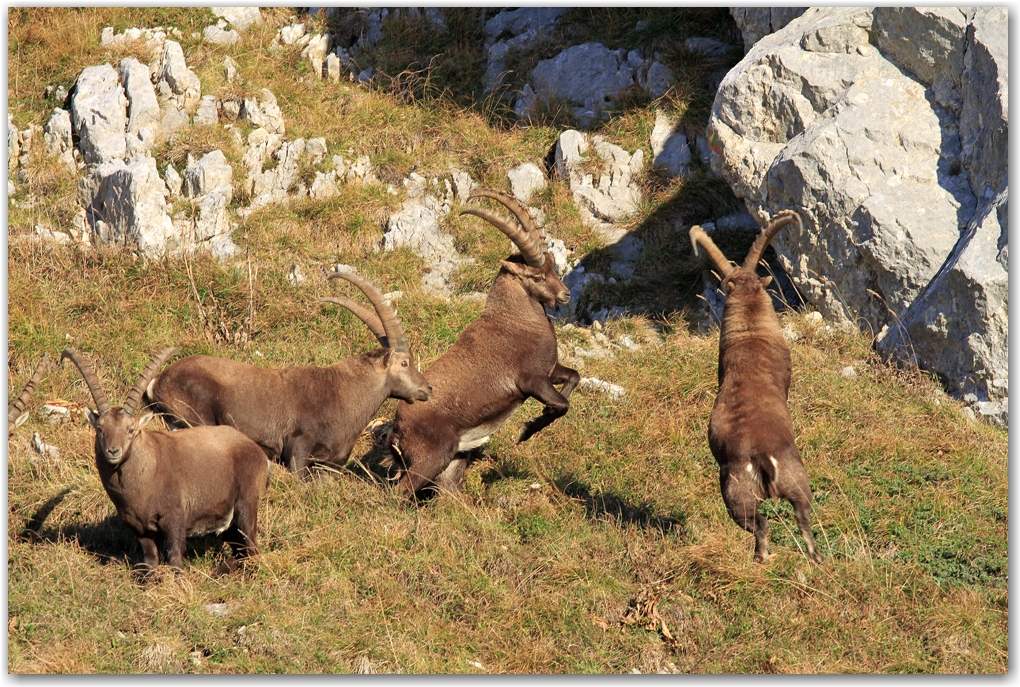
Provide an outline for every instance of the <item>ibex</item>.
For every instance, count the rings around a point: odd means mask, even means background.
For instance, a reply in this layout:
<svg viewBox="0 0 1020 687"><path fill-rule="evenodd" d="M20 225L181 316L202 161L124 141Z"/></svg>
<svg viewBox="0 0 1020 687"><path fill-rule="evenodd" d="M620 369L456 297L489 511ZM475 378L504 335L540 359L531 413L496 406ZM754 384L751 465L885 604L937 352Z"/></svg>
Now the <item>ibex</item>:
<svg viewBox="0 0 1020 687"><path fill-rule="evenodd" d="M412 499L424 486L432 484L452 492L460 487L468 459L460 454L485 443L529 396L545 404L543 413L525 424L517 441L521 443L569 411L569 396L581 378L576 371L559 364L555 330L544 309L568 302L571 294L555 272L554 260L545 248L547 238L525 206L504 192L477 188L470 198L492 198L507 207L518 218L523 230L493 212L473 207L460 213L479 216L508 236L520 250L504 260L486 300L484 313L461 333L452 347L425 371L436 392L427 406L398 405L389 446L403 471L399 484L405 498ZM563 384L558 392L554 385Z"/></svg>
<svg viewBox="0 0 1020 687"><path fill-rule="evenodd" d="M13 435L15 429L29 419L29 413L25 409L25 405L33 392L35 387L41 379L47 367L48 359L48 353L44 353L35 371L20 393L8 406L8 433L9 437Z"/></svg>
<svg viewBox="0 0 1020 687"><path fill-rule="evenodd" d="M72 348L63 349L61 360L68 358L78 367L91 393L97 410L86 409L86 419L95 429L96 465L103 485L123 522L137 535L143 549L145 567L152 572L159 564L159 541L163 543L168 564L181 570L186 537L215 533L230 545L233 556L215 570L217 575L233 571L245 558L257 554L257 514L259 499L268 482L268 461L258 445L231 427L201 427L170 432L142 430L152 417L152 413L135 416L145 386L167 359L179 351L171 346L155 356L127 395L123 406L112 408L91 364Z"/></svg>
<svg viewBox="0 0 1020 687"><path fill-rule="evenodd" d="M778 231L792 222L801 223L799 216L789 209L776 214L755 240L741 266L731 264L699 225L689 231L695 255L700 243L721 274L721 285L726 296L720 333L718 378L719 390L710 418L708 431L710 448L719 465L722 496L732 520L756 536L755 558L761 562L768 558L768 520L757 511L767 498L782 497L791 502L810 557L819 564L823 560L816 548L809 521L812 497L808 477L795 444L794 431L788 408L788 395L791 378L791 357L770 297L765 290L772 277L758 277L755 268L765 248Z"/></svg>
<svg viewBox="0 0 1020 687"><path fill-rule="evenodd" d="M173 364L153 380L146 393L153 407L168 413L180 425L232 425L257 443L271 460L282 462L304 479L309 475L312 462L342 468L364 428L387 397L399 398L407 402L428 401L433 391L425 377L414 367L400 320L381 294L368 280L350 272L335 272L329 278L344 278L359 287L374 305L375 313L348 299L321 299L351 308L376 334L384 348L325 367L303 366L270 370L226 359L200 355L189 356Z"/></svg>

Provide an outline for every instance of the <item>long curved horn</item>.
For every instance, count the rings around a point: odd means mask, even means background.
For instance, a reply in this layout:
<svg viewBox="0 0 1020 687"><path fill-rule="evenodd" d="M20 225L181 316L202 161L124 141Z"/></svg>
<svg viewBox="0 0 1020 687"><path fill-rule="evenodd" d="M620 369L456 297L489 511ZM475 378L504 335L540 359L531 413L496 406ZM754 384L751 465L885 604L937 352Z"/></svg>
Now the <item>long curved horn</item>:
<svg viewBox="0 0 1020 687"><path fill-rule="evenodd" d="M134 415L135 412L147 385L169 358L179 353L179 348L171 346L163 349L157 354L145 368L136 383L130 390L123 405L124 410L130 415Z"/></svg>
<svg viewBox="0 0 1020 687"><path fill-rule="evenodd" d="M48 358L48 353L44 353L35 371L20 393L14 401L9 404L8 409L9 429L11 429L23 412L25 405L47 368Z"/></svg>
<svg viewBox="0 0 1020 687"><path fill-rule="evenodd" d="M536 268L543 267L545 255L538 245L535 236L513 225L509 221L490 211L478 208L465 208L460 214L470 214L484 219L501 231L518 247L526 263L530 266Z"/></svg>
<svg viewBox="0 0 1020 687"><path fill-rule="evenodd" d="M397 351L405 352L409 351L401 322L395 311L386 301L382 294L369 280L352 272L335 272L329 275L330 279L341 278L351 282L360 288L373 304L391 348Z"/></svg>
<svg viewBox="0 0 1020 687"><path fill-rule="evenodd" d="M765 249L773 237L783 228L794 221L798 224L798 228L802 228L802 223L800 217L795 211L789 209L778 212L773 217L754 241L742 265L746 269L754 270Z"/></svg>
<svg viewBox="0 0 1020 687"><path fill-rule="evenodd" d="M65 358L69 359L77 366L85 381L92 395L97 407L98 414L102 415L110 410L110 403L98 380L94 367L75 349L71 348L65 348L61 354L61 361Z"/></svg>
<svg viewBox="0 0 1020 687"><path fill-rule="evenodd" d="M729 276L735 266L726 258L700 225L695 225L689 230L689 234L691 241L694 254L698 256L698 244L700 243L708 255L719 270L723 279Z"/></svg>
<svg viewBox="0 0 1020 687"><path fill-rule="evenodd" d="M326 297L315 300L316 304L326 302L339 305L349 310L364 322L377 338L383 347L389 347L387 336L380 319L374 310L352 299L345 297Z"/></svg>
<svg viewBox="0 0 1020 687"><path fill-rule="evenodd" d="M539 239L545 240L544 232L526 206L514 196L501 191L484 188L476 188L470 193L469 198L486 197L495 200L503 205L514 214L527 232Z"/></svg>

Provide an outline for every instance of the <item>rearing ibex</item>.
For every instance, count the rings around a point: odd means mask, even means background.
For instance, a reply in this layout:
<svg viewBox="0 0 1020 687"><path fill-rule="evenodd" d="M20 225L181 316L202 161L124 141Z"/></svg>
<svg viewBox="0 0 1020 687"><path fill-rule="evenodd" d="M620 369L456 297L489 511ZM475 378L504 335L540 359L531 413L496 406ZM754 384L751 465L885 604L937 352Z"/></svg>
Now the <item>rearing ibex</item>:
<svg viewBox="0 0 1020 687"><path fill-rule="evenodd" d="M25 409L25 405L33 392L35 387L41 379L48 366L48 353L44 353L34 373L17 397L8 405L8 433L9 437L13 435L15 428L23 424L29 417L29 413Z"/></svg>
<svg viewBox="0 0 1020 687"><path fill-rule="evenodd" d="M364 427L387 398L394 397L410 402L428 400L433 390L424 376L414 367L400 320L381 294L368 280L352 272L332 273L329 278L344 278L359 287L374 305L375 313L348 299L320 299L346 306L367 323L384 347L361 356L347 358L327 367L308 366L268 369L226 359L200 355L188 356L169 367L150 384L146 395L155 407L166 412L183 425L231 425L255 441L272 461L281 461L304 479L312 461L342 468Z"/></svg>
<svg viewBox="0 0 1020 687"><path fill-rule="evenodd" d="M404 496L410 499L427 484L434 483L447 490L456 490L462 481L468 460L459 454L484 444L529 396L546 405L543 413L525 424L517 442L524 441L569 411L568 397L581 378L576 371L559 364L555 328L544 310L569 301L570 293L556 273L553 259L546 249L546 237L526 207L515 198L499 191L476 189L470 198L486 197L500 202L518 218L523 230L493 212L475 207L462 212L483 218L508 236L521 251L504 260L487 298L484 313L461 333L452 347L425 371L436 392L429 404L417 407L399 402L389 445L404 472L399 482ZM563 384L558 392L554 384Z"/></svg>
<svg viewBox="0 0 1020 687"><path fill-rule="evenodd" d="M95 429L96 464L103 486L125 524L140 538L146 566L152 571L159 565L159 541L164 542L169 565L181 569L186 537L217 533L231 546L233 556L216 570L217 575L233 570L244 558L257 553L257 513L259 499L268 482L268 461L258 445L231 427L200 427L169 432L142 430L153 414L135 415L147 383L167 359L179 351L171 346L160 352L144 370L121 407L111 407L91 364L72 348L63 349L61 360L68 358L78 367L97 405L96 413L86 408L86 418Z"/></svg>
<svg viewBox="0 0 1020 687"><path fill-rule="evenodd" d="M732 519L756 537L755 558L763 562L768 556L768 520L758 512L763 500L780 496L791 502L810 557L817 562L823 561L816 548L809 521L812 497L808 477L795 444L794 431L788 408L788 395L791 378L791 357L770 297L765 290L772 277L758 277L755 268L768 243L780 229L793 222L801 223L799 216L790 209L776 214L756 239L741 266L731 264L699 225L689 231L695 254L700 243L722 275L721 285L726 296L720 333L718 378L719 390L709 421L709 441L711 450L719 465L722 496Z"/></svg>

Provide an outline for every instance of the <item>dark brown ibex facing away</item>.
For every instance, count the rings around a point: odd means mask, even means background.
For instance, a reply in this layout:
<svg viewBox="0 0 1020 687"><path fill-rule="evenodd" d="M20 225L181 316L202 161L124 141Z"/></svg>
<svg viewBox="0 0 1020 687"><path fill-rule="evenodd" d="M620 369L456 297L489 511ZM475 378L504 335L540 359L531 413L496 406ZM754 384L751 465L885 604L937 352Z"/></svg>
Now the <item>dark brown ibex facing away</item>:
<svg viewBox="0 0 1020 687"><path fill-rule="evenodd" d="M259 446L231 427L201 427L170 432L142 430L153 414L135 415L145 386L167 359L178 352L173 346L160 352L145 369L121 407L111 407L92 366L77 350L66 348L60 358L68 358L78 367L96 403L97 410L86 409L86 418L95 429L96 464L103 486L125 524L137 535L143 548L145 565L151 572L159 565L159 542L164 543L166 557L173 568L181 569L186 537L215 533L231 546L233 556L215 570L217 575L232 571L248 556L257 555L257 514L259 499L268 482L268 461Z"/></svg>
<svg viewBox="0 0 1020 687"><path fill-rule="evenodd" d="M29 417L29 413L25 409L25 405L33 392L35 387L41 379L48 366L48 353L44 353L34 373L17 397L8 405L8 437L12 436L16 428L24 423Z"/></svg>
<svg viewBox="0 0 1020 687"><path fill-rule="evenodd" d="M763 562L768 556L768 520L758 510L767 498L780 497L791 501L810 557L817 562L823 561L816 548L809 521L812 497L808 477L795 444L794 431L788 408L788 395L791 378L791 357L769 295L765 290L772 277L757 277L755 268L768 243L780 229L793 222L800 224L800 217L790 209L776 214L756 239L741 267L730 263L700 226L691 227L690 234L695 253L700 243L721 274L721 284L726 297L720 333L718 378L719 390L709 421L709 445L719 465L722 496L732 520L756 536L755 558Z"/></svg>
<svg viewBox="0 0 1020 687"><path fill-rule="evenodd" d="M368 324L384 347L361 356L347 358L327 367L302 366L270 370L226 359L196 355L177 361L154 379L146 393L153 407L170 414L181 425L231 425L255 441L272 461L281 461L304 479L310 474L310 463L322 463L336 468L343 467L359 436L386 398L395 397L409 402L429 400L432 390L426 378L414 367L399 317L369 280L349 272L330 274L358 285L374 305L374 312L347 298L321 299L348 307Z"/></svg>
<svg viewBox="0 0 1020 687"><path fill-rule="evenodd" d="M553 257L545 249L546 237L524 205L505 193L479 188L471 194L472 198L486 197L498 201L514 213L523 229L494 213L480 208L468 208L461 214L472 214L486 220L508 236L521 250L504 260L486 300L484 313L461 333L454 345L425 371L436 392L425 407L399 403L389 444L403 472L399 483L404 496L410 499L429 483L452 492L460 487L468 460L459 454L484 444L529 396L545 404L543 413L525 424L517 442L524 441L569 411L568 397L580 379L576 371L559 364L555 330L544 309L568 302L571 294L555 272ZM553 385L564 384L559 392Z"/></svg>

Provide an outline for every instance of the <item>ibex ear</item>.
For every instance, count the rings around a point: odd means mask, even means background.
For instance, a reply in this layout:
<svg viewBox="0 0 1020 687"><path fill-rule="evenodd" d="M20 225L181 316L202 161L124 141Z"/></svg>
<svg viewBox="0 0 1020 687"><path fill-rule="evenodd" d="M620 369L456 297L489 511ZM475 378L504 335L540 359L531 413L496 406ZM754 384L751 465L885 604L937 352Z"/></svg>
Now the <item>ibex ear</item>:
<svg viewBox="0 0 1020 687"><path fill-rule="evenodd" d="M136 425L139 430L143 428L147 423L151 421L155 414L150 412L142 416L137 420Z"/></svg>
<svg viewBox="0 0 1020 687"><path fill-rule="evenodd" d="M14 424L15 427L19 427L27 421L30 415L31 414L27 411L19 416L16 420Z"/></svg>
<svg viewBox="0 0 1020 687"><path fill-rule="evenodd" d="M512 274L522 279L534 276L526 264L503 260L501 264L506 269Z"/></svg>
<svg viewBox="0 0 1020 687"><path fill-rule="evenodd" d="M94 428L98 428L99 424L99 414L93 411L89 408L83 408L83 414L87 422Z"/></svg>
<svg viewBox="0 0 1020 687"><path fill-rule="evenodd" d="M734 288L732 281L726 280L722 284L724 295L729 295Z"/></svg>
<svg viewBox="0 0 1020 687"><path fill-rule="evenodd" d="M760 278L761 284L763 288L768 286L771 282L772 280L772 276L770 275Z"/></svg>

